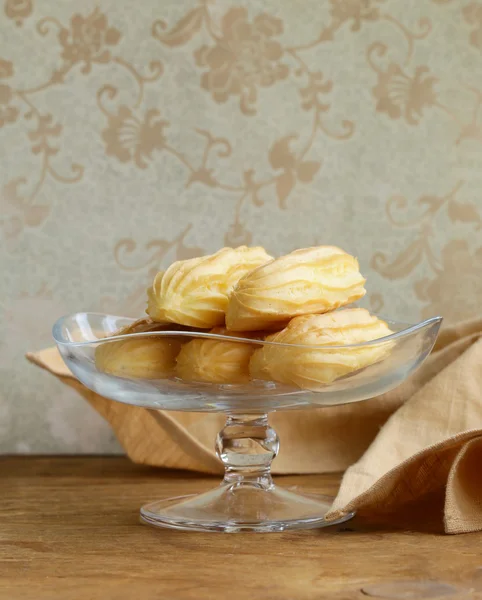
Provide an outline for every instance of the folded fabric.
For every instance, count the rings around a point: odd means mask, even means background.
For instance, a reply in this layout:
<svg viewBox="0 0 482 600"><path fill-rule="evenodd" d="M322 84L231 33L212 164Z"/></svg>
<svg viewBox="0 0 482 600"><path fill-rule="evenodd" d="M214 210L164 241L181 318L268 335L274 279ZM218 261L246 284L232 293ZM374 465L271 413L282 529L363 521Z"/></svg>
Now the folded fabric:
<svg viewBox="0 0 482 600"><path fill-rule="evenodd" d="M481 336L482 322L455 327L443 333L425 370L438 365L447 365L436 373L400 408L390 418L361 459L346 471L337 497L327 519L336 518L345 512L356 510L360 513L369 514L392 511L399 506L423 500L424 496L443 495L445 532L450 533L468 532L482 529L482 340ZM467 333L458 339L457 334Z"/></svg>
<svg viewBox="0 0 482 600"><path fill-rule="evenodd" d="M400 507L419 502L436 494L443 496L445 530L450 533L482 530L482 318L443 329L432 354L418 371L398 388L375 399L349 405L285 413L274 413L269 419L281 438L280 454L272 466L275 473L316 473L346 471L340 490L328 517L334 519L344 513L355 510L363 514L397 511ZM194 470L209 473L221 473L222 469L212 447L213 441L224 420L223 415L156 411L113 402L88 390L73 377L54 347L26 355L30 361L46 369L77 390L110 424L129 457L135 462L164 467Z"/></svg>

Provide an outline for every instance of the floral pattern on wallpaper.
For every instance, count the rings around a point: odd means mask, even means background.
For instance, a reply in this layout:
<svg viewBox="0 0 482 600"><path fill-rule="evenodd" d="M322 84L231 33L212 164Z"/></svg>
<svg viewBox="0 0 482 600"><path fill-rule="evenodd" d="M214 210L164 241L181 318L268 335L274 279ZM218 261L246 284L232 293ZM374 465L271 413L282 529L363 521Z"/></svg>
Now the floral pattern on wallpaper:
<svg viewBox="0 0 482 600"><path fill-rule="evenodd" d="M428 303L421 308L424 319L439 313L452 321L458 321L462 306L466 314L478 315L478 290L481 285L482 263L482 245L472 254L465 239L454 239L447 242L442 251L441 257L437 257L432 248L433 229L437 224L437 218L441 212L446 212L451 223L461 222L470 225L482 234L482 216L474 204L458 200L457 196L463 188L463 182L458 182L454 188L445 196L424 195L417 199L416 204L419 208L419 215L412 220L404 218L403 213L409 203L405 197L395 196L389 199L386 205L386 211L388 219L393 228L411 229L415 234L407 246L391 261L383 252L377 252L372 259L372 267L386 278L390 280L405 278L413 274L419 264L425 259L433 277L414 281L414 289L417 297L422 301Z"/></svg>
<svg viewBox="0 0 482 600"><path fill-rule="evenodd" d="M16 26L21 27L26 19L31 16L33 9L33 0L6 0L4 8L4 12L7 18L12 20Z"/></svg>
<svg viewBox="0 0 482 600"><path fill-rule="evenodd" d="M398 291L422 318L439 312L452 321L480 313L478 299L482 293L482 206L477 184L482 165L482 77L471 76L482 62L482 2L466 0L327 0L323 3L307 2L303 12L291 1L256 3L249 0L192 0L140 3L134 21L125 16L132 7L128 2L55 3L50 0L2 0L0 29L10 41L0 47L0 145L11 158L20 147L14 169L0 167L0 237L10 261L20 250L34 262L37 245L57 228L79 227L78 223L56 222L67 198L88 196L97 202L94 218L107 219L101 190L112 189L119 203L132 201L133 211L144 211L146 222L166 211L169 228L145 234L139 218L128 228L112 210L102 241L91 252L107 252L104 284L95 299L97 308L128 314L143 313L147 283L164 264L213 250L197 224L209 222L216 245L277 244L314 197L316 217L323 232L344 234L343 209L348 220L365 219L364 198L348 200L353 178L362 180L361 164L371 167L367 176L377 204L360 228L359 242L370 281L376 282L367 301L374 312L384 311ZM23 275L5 311L19 353L49 338L29 313L38 304L45 312L63 310L61 265L51 264L40 282ZM79 140L64 96L69 91L88 112L89 132ZM183 91L181 80L192 95L190 118L168 105ZM30 68L22 55L22 40L32 40L42 59L40 68ZM407 157L421 156L418 172L403 182L394 176ZM305 234L306 218L297 234L296 245L324 242L315 225ZM177 219L176 198L184 205L190 202L188 216ZM98 162L105 187L92 180ZM117 281L128 282L128 294L117 294ZM457 38L456 43L440 34L441 24ZM447 61L447 51L460 68L456 76ZM163 208L164 184L171 202ZM87 213L81 227L90 226ZM261 224L269 219L269 233ZM375 127L378 138L370 144Z"/></svg>
<svg viewBox="0 0 482 600"><path fill-rule="evenodd" d="M82 180L85 166L73 163L69 174L58 173L53 163L53 158L59 151L53 138L61 138L62 126L54 121L53 113L42 113L35 104L35 97L49 88L63 84L68 73L77 67L81 75L89 75L94 64L104 65L114 63L129 71L138 87L138 105L142 101L145 82L156 81L162 72L161 62L154 62L149 65L150 75L144 76L137 72L134 67L112 52L121 38L121 31L109 25L107 18L97 7L89 15L74 14L67 26L63 26L55 17L46 17L38 21L36 27L39 35L46 36L56 30L60 52L61 66L53 70L46 82L33 88L13 89L6 84L0 85L0 126L16 121L22 115L23 119L35 123L34 128L26 126L26 133L31 143L31 152L39 157L39 172L36 178L19 177L8 181L3 187L3 197L7 205L7 210L1 218L4 234L10 238L15 237L26 227L38 227L48 216L51 206L37 203L37 198L46 179L50 177L63 184L72 184ZM127 160L130 155L130 149L117 146L116 128L120 129L118 122L128 129L137 126L138 122L127 107L120 107L117 121L112 117L113 124L103 134L107 144L107 155L113 142L115 148L114 153L121 160ZM154 134L146 135L146 127L139 124L141 138L134 133L134 153L137 166L146 166L141 157L153 151L149 144L157 145L158 141L152 139ZM0 60L0 78L7 78L13 75L12 61ZM7 16L16 13L8 1L5 9ZM116 89L107 87L110 94L115 95ZM132 123L124 116L126 112L130 114ZM129 140L124 139L123 144L129 145ZM151 127L147 123L147 132Z"/></svg>
<svg viewBox="0 0 482 600"><path fill-rule="evenodd" d="M367 65L376 73L377 82L372 91L376 110L392 119L402 119L409 125L417 125L428 110L437 109L456 121L460 128L457 145L466 137L479 138L478 112L482 98L482 90L472 89L474 96L473 119L465 123L437 98L436 85L439 79L428 66L411 64L416 42L427 37L432 29L429 18L420 18L419 31L412 32L401 22L385 11L381 0L330 0L330 23L323 27L317 39L299 45L285 46L279 40L285 26L280 18L262 12L250 17L247 7L233 6L226 11L219 23L210 15L210 1L202 0L170 28L162 18L152 23L152 36L164 46L174 48L188 43L204 28L212 41L197 48L192 59L200 71L200 86L217 104L238 98L239 110L247 117L254 114L262 90L290 77L299 90L300 102L299 110L312 113L312 126L300 151L293 150L291 143L299 138L298 132L289 132L267 149L273 176L263 180L257 178L254 166L240 174L239 185L234 186L223 182L210 164L211 152L218 147L217 158L229 158L232 148L228 138L216 138L207 130L196 130L205 145L202 165L193 165L180 149L170 145L168 135L169 124L156 108L143 109L144 85L158 81L163 71L162 61L150 62L148 75L142 74L114 52L122 38L122 32L109 24L108 16L97 7L89 14L73 14L69 23L63 24L54 16L44 17L37 22L37 33L42 36L57 34L61 63L44 84L30 89L13 89L7 83L13 73L13 62L3 59L0 63L0 78L8 81L0 85L0 126L7 126L21 117L35 123L35 128L25 128L32 143L31 151L40 157L39 174L35 182L22 177L7 182L2 190L9 207L2 220L5 235L12 238L26 227L38 227L48 216L51 206L36 203L36 198L46 178L51 177L64 184L82 181L84 165L71 164L71 174L61 174L55 169L52 158L59 152L54 139L61 136L62 128L51 113L41 113L35 104L35 96L49 87L63 84L68 73L76 67L80 75L88 76L93 66L115 64L127 70L138 89L137 100L133 106L116 105L117 88L107 83L97 91L98 106L106 118L106 126L101 133L107 155L123 163L133 161L139 169L146 169L155 152L168 152L187 168L186 187L196 182L207 187L220 188L234 196L234 220L225 234L225 244L249 243L252 236L241 221L240 213L245 200L262 206L261 189L272 186L281 209L286 208L289 196L297 184L310 184L322 166L322 157L309 156L316 136L322 134L346 141L354 134L355 122L344 119L337 130L327 124L323 116L330 111L329 95L334 89L333 81L324 79L322 71L311 71L302 55L320 44L329 43L344 25L356 34L365 22L380 22L398 29L405 38L407 51L403 64L378 62L387 54L388 46L376 40L367 47ZM4 13L18 25L32 13L33 3L26 0L7 0ZM470 36L470 43L477 47L482 26L482 4L470 3L461 10L466 22L480 26Z"/></svg>

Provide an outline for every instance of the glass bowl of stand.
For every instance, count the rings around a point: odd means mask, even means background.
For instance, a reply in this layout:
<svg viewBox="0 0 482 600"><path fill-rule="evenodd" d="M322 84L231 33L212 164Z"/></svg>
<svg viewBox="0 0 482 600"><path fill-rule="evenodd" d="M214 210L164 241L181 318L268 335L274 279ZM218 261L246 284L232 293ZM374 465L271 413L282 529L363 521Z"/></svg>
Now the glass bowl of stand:
<svg viewBox="0 0 482 600"><path fill-rule="evenodd" d="M268 532L321 527L346 521L354 515L349 514L336 521L325 521L324 516L331 505L326 498L295 493L274 484L270 472L272 460L276 457L279 446L278 436L268 423L268 416L271 412L325 407L367 400L395 388L420 366L434 345L442 319L435 317L413 325L386 320L393 334L364 344L388 345L391 349L381 361L342 377L316 391L308 391L271 381L254 380L244 384L187 383L175 377L164 379L147 379L115 376L99 371L95 364L95 353L100 344L143 336L175 338L183 342L198 338L225 339L232 343L263 345L269 342L199 332L169 331L138 333L113 337L114 333L132 323L134 319L98 313L77 313L60 319L54 324L53 335L63 359L76 378L90 390L114 401L155 410L169 411L218 412L226 414L226 425L219 433L215 442L216 453L225 468L225 476L219 486L203 494L158 500L141 508L141 520L151 525L184 530L235 532L245 531ZM363 344L342 347L344 351L361 349ZM306 346L306 351L312 351L314 346Z"/></svg>

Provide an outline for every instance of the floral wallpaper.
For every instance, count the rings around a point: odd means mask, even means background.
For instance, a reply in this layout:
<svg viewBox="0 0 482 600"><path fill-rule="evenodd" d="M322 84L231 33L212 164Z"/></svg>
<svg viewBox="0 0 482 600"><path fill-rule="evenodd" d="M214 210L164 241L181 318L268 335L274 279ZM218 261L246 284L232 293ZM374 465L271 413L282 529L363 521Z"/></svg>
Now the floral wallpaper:
<svg viewBox="0 0 482 600"><path fill-rule="evenodd" d="M85 403L52 377L26 364L23 354L51 344L50 326L59 315L80 310L101 310L134 315L143 314L146 285L158 269L176 259L213 251L223 245L260 244L277 254L313 244L334 243L356 254L368 279L367 307L383 315L411 321L441 313L451 322L479 314L482 281L482 2L466 0L204 0L54 2L49 0L2 0L0 19L0 230L2 271L1 320L0 452L103 452L120 450L107 427Z"/></svg>

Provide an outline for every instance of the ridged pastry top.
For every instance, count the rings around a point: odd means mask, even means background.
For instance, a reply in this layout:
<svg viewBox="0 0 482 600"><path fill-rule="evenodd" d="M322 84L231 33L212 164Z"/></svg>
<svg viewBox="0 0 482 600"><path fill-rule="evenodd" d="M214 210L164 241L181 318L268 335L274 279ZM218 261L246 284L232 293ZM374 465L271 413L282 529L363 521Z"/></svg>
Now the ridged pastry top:
<svg viewBox="0 0 482 600"><path fill-rule="evenodd" d="M191 341L184 345L177 358L177 375L185 381L197 382L206 382L220 384L230 384L247 383L249 379L249 362L255 348L252 344L236 341L231 342L223 339L198 338ZM230 335L224 328L215 328L210 332L215 334ZM236 337L249 338L253 336L239 333Z"/></svg>
<svg viewBox="0 0 482 600"><path fill-rule="evenodd" d="M387 324L364 309L356 308L336 311L332 313L319 315L305 315L293 318L285 329L266 338L267 341L294 345L290 346L267 345L255 350L250 363L250 370L252 378L272 380L315 391L345 375L379 361L387 356L392 346L391 342L353 348L348 346L382 338L392 333ZM297 347L297 345L314 346L314 349ZM336 348L329 346L342 346Z"/></svg>
<svg viewBox="0 0 482 600"><path fill-rule="evenodd" d="M136 320L128 325L121 328L112 334L110 335L115 336L128 335L132 334L141 333L161 331L167 328L167 324L156 322L149 318L144 317ZM181 327L177 327L177 329L182 329Z"/></svg>
<svg viewBox="0 0 482 600"><path fill-rule="evenodd" d="M181 347L181 341L173 338L149 337L137 337L116 341L106 342L98 346L95 353L95 364L99 371L122 377L157 379L168 377L173 374L175 366L175 359Z"/></svg>
<svg viewBox="0 0 482 600"><path fill-rule="evenodd" d="M300 344L310 346L344 346L358 344L384 337L392 333L387 324L376 316L370 314L368 310L361 308L350 308L323 314L304 315L295 318L281 331L268 336L265 340L291 344Z"/></svg>
<svg viewBox="0 0 482 600"><path fill-rule="evenodd" d="M364 284L365 280L359 271L358 260L335 246L320 246L295 251L287 255L274 260L245 275L236 285L231 296L226 317L226 324L229 329L235 331L249 331L265 329L285 323L292 317L305 314L324 313L358 300L365 295Z"/></svg>
<svg viewBox="0 0 482 600"><path fill-rule="evenodd" d="M229 297L235 284L248 272L272 259L262 247L251 247L241 246L237 248L224 248L212 255L175 262L167 270L156 275L152 287L148 289L148 304L147 313L153 320L161 322L171 322L199 328L209 328L224 324Z"/></svg>

